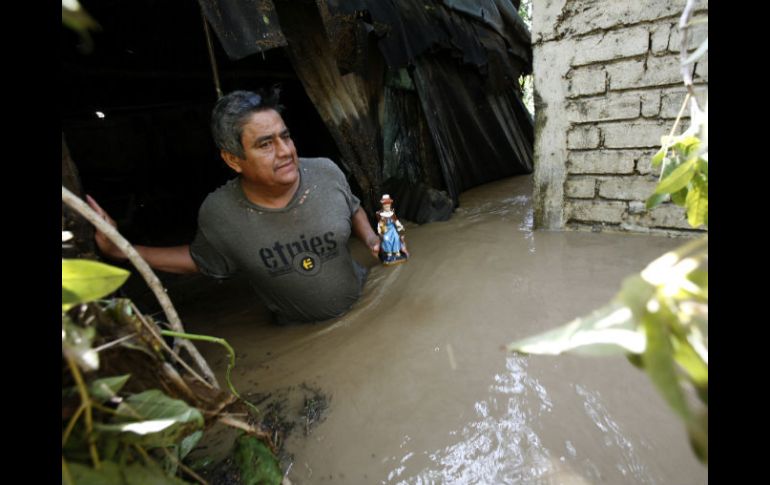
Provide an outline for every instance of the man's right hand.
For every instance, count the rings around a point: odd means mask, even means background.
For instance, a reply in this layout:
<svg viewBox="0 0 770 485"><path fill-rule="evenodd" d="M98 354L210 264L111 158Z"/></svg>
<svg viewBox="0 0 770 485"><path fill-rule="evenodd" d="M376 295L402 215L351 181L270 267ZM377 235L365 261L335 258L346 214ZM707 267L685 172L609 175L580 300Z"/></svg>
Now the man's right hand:
<svg viewBox="0 0 770 485"><path fill-rule="evenodd" d="M97 229L95 233L95 240L101 252L112 259L123 260L127 258L121 250L106 237L106 235ZM86 194L86 200L89 206L101 217L107 222L114 227L117 228L117 224L98 204L93 198Z"/></svg>

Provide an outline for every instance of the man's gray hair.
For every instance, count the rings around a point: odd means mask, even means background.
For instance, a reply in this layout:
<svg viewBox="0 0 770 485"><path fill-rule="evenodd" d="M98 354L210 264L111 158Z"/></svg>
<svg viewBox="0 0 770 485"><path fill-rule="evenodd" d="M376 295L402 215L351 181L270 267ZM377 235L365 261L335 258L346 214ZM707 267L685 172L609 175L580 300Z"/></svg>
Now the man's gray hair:
<svg viewBox="0 0 770 485"><path fill-rule="evenodd" d="M243 127L253 113L272 109L280 113L283 107L278 103L280 91L279 87L273 87L269 91L263 90L256 92L239 90L231 92L218 100L212 111L211 128L214 141L219 149L227 151L241 158L245 158L245 153L241 141Z"/></svg>

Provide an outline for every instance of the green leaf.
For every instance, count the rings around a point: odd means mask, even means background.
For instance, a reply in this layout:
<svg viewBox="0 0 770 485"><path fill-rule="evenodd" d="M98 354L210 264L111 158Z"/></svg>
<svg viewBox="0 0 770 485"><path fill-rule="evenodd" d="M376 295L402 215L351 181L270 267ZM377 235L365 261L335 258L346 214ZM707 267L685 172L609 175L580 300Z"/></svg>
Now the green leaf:
<svg viewBox="0 0 770 485"><path fill-rule="evenodd" d="M122 469L125 479L126 485L183 485L189 483L173 476L166 475L160 467L156 465L151 465L147 466L139 463L134 463Z"/></svg>
<svg viewBox="0 0 770 485"><path fill-rule="evenodd" d="M662 179L656 188L655 193L673 193L687 186L687 185L695 174L695 170L694 170L697 159L693 158L677 167L668 177Z"/></svg>
<svg viewBox="0 0 770 485"><path fill-rule="evenodd" d="M661 164L667 152L667 148L664 146L652 157L651 161L652 167L656 167Z"/></svg>
<svg viewBox="0 0 770 485"><path fill-rule="evenodd" d="M646 311L646 307L649 300L653 297L655 290L652 285L637 274L625 278L621 286L621 290L619 294L619 300L623 302L631 311L635 318L639 320ZM634 328L637 328L635 324Z"/></svg>
<svg viewBox="0 0 770 485"><path fill-rule="evenodd" d="M99 379L92 382L89 387L89 393L93 399L101 403L103 403L107 401L120 391L130 377L130 374L126 374L121 376L111 377Z"/></svg>
<svg viewBox="0 0 770 485"><path fill-rule="evenodd" d="M80 6L78 2L62 2L62 24L75 31L79 36L82 43L78 48L83 54L87 54L93 52L93 40L90 35L90 31L97 31L101 30L101 26Z"/></svg>
<svg viewBox="0 0 770 485"><path fill-rule="evenodd" d="M687 195L686 202L688 222L692 227L696 228L704 224L707 219L708 207L708 185L703 181L702 176L698 175L692 179L692 187Z"/></svg>
<svg viewBox="0 0 770 485"><path fill-rule="evenodd" d="M684 135L680 140L679 138L672 147L683 159L689 159L698 149L700 145L700 139L694 136L690 135Z"/></svg>
<svg viewBox="0 0 770 485"><path fill-rule="evenodd" d="M117 410L119 414L112 424L95 424L95 428L99 431L106 434L118 434L121 440L127 443L136 443L148 447L163 447L175 445L186 436L203 427L204 421L200 412L183 401L170 398L158 390L150 390L129 397L119 405Z"/></svg>
<svg viewBox="0 0 770 485"><path fill-rule="evenodd" d="M121 485L125 483L118 464L110 461L102 461L100 465L100 469L96 470L88 466L75 462L67 463L71 475L73 480L76 485L97 485L114 484Z"/></svg>
<svg viewBox="0 0 770 485"><path fill-rule="evenodd" d="M507 346L508 350L532 354L555 355L565 352L587 355L612 355L623 354L627 352L638 353L644 351L644 335L633 326L632 319L632 311L620 302L614 302L605 306L586 317L576 319L562 327L511 343Z"/></svg>
<svg viewBox="0 0 770 485"><path fill-rule="evenodd" d="M74 7L70 6L71 2L66 4L62 1L62 23L66 26L79 32L96 31L100 30L101 28L97 21L92 18L78 2Z"/></svg>
<svg viewBox="0 0 770 485"><path fill-rule="evenodd" d="M700 173L704 175L706 178L706 183L708 180L708 161L705 159L701 157L702 158L699 158L696 166L696 170Z"/></svg>
<svg viewBox="0 0 770 485"><path fill-rule="evenodd" d="M236 441L235 460L240 472L241 482L244 485L279 485L282 480L282 474L276 458L267 446L255 437L247 435L242 435Z"/></svg>
<svg viewBox="0 0 770 485"><path fill-rule="evenodd" d="M708 464L708 410L705 409L687 423L687 430L692 448L697 457L704 463Z"/></svg>
<svg viewBox="0 0 770 485"><path fill-rule="evenodd" d="M106 437L97 441L98 448L98 452L101 459L110 461L115 459L121 446L120 441L115 437Z"/></svg>
<svg viewBox="0 0 770 485"><path fill-rule="evenodd" d="M665 201L668 195L669 194L653 194L647 199L646 204L646 209L651 210Z"/></svg>
<svg viewBox="0 0 770 485"><path fill-rule="evenodd" d="M79 259L62 259L62 304L65 310L76 304L101 298L117 290L126 280L130 274L127 270L94 261Z"/></svg>
<svg viewBox="0 0 770 485"><path fill-rule="evenodd" d="M695 269L687 274L686 278L702 289L705 294L706 300L708 297L708 271L703 269Z"/></svg>
<svg viewBox="0 0 770 485"><path fill-rule="evenodd" d="M685 399L684 394L677 377L673 357L673 352L666 324L662 314L665 310L661 309L658 313L645 315L642 320L646 335L647 346L643 356L643 361L647 372L653 382L671 407L687 422L690 418L690 412Z"/></svg>
<svg viewBox="0 0 770 485"><path fill-rule="evenodd" d="M687 374L697 387L702 388L708 386L708 366L700 357L686 340L676 338L672 346L674 350L673 357L675 361Z"/></svg>
<svg viewBox="0 0 770 485"><path fill-rule="evenodd" d="M203 436L203 432L204 431L200 430L193 433L182 440L179 451L179 456L180 460L184 459L194 448Z"/></svg>
<svg viewBox="0 0 770 485"><path fill-rule="evenodd" d="M639 369L644 369L644 363L643 363L641 354L627 354L626 356L628 361L633 365Z"/></svg>
<svg viewBox="0 0 770 485"><path fill-rule="evenodd" d="M696 388L697 393L699 398L703 404L708 405L708 385L707 385L703 388Z"/></svg>
<svg viewBox="0 0 770 485"><path fill-rule="evenodd" d="M689 191L687 187L686 187L676 192L671 194L671 198L672 202L681 207L685 206L687 197Z"/></svg>
<svg viewBox="0 0 770 485"><path fill-rule="evenodd" d="M663 159L663 164L661 169L661 173L658 179L661 181L669 176L675 169L681 165L681 158L677 156L667 157Z"/></svg>

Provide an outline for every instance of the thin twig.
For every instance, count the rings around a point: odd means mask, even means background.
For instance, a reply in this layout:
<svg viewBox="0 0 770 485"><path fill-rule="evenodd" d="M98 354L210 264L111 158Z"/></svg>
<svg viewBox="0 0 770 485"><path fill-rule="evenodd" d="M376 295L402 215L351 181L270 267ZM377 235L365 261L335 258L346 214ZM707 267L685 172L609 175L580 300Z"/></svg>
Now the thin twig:
<svg viewBox="0 0 770 485"><path fill-rule="evenodd" d="M669 134L669 139L673 136L686 107L688 102L692 95L688 92L685 97L683 103L677 116L674 124Z"/></svg>
<svg viewBox="0 0 770 485"><path fill-rule="evenodd" d="M92 403L92 404L94 408L95 408L100 411L117 416L125 416L125 414L123 414L115 410L95 402Z"/></svg>
<svg viewBox="0 0 770 485"><path fill-rule="evenodd" d="M220 416L219 421L223 424L242 430L250 434L259 438L263 438L268 440L272 446L273 439L272 441L270 434L260 430L241 420L236 419L230 416Z"/></svg>
<svg viewBox="0 0 770 485"><path fill-rule="evenodd" d="M145 462L145 464L149 466L151 462L152 463L156 463L150 457L146 451L141 446L137 444L133 444L133 445L142 457Z"/></svg>
<svg viewBox="0 0 770 485"><path fill-rule="evenodd" d="M127 335L115 340L104 344L98 347L93 349L97 353L112 347L127 340L129 340L137 335L135 332L131 334Z"/></svg>
<svg viewBox="0 0 770 485"><path fill-rule="evenodd" d="M172 383L176 386L178 391L184 394L191 403L197 403L200 399L195 394L173 366L168 362L164 362L162 366L163 371L167 379L170 379Z"/></svg>
<svg viewBox="0 0 770 485"><path fill-rule="evenodd" d="M62 478L63 482L67 485L74 485L74 481L69 470L69 468L64 458L64 456L62 456Z"/></svg>
<svg viewBox="0 0 770 485"><path fill-rule="evenodd" d="M203 485L208 485L208 482L195 472L184 464L178 457L174 455L166 448L162 448L167 457L171 459L186 473Z"/></svg>
<svg viewBox="0 0 770 485"><path fill-rule="evenodd" d="M149 323L138 309L133 302L130 302L131 307L136 315L142 323L153 335L166 351L183 367L194 377L213 390L214 386L204 379L196 372L178 355L171 349L159 333L161 330Z"/></svg>
<svg viewBox="0 0 770 485"><path fill-rule="evenodd" d="M64 355L74 379L81 398L81 403L85 408L85 416L87 436L91 458L95 469L100 469L100 462L93 435L93 424L91 404L91 400L86 387L79 370L72 357L65 352Z"/></svg>
<svg viewBox="0 0 770 485"><path fill-rule="evenodd" d="M126 239L121 236L118 231L103 219L83 201L69 191L66 187L62 186L62 201L91 223L122 251L142 276L158 300L172 328L180 332L185 332L182 324L176 311L160 281L148 264ZM187 340L182 340L178 344L187 350L203 374L214 387L220 388L216 378L208 365L192 343Z"/></svg>
<svg viewBox="0 0 770 485"><path fill-rule="evenodd" d="M85 411L86 407L81 401L81 404L73 415L68 423L67 427L66 427L62 437L62 447L65 446L74 427L81 414Z"/></svg>

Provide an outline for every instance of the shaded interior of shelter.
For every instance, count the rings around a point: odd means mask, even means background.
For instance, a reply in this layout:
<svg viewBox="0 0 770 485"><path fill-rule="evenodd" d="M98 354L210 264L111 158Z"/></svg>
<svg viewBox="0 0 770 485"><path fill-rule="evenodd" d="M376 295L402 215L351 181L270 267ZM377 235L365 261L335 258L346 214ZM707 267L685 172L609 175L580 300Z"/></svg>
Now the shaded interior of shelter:
<svg viewBox="0 0 770 485"><path fill-rule="evenodd" d="M288 47L271 48L234 59L212 27L211 43L223 92L281 84L284 115L300 155L333 158L347 174L352 188L370 213L380 193L387 191L395 197L400 217L420 223L447 219L458 203L460 191L501 177L532 172L533 122L521 104L509 77L531 71L531 49L515 46L473 23L473 17L435 2L434 18L424 13L421 2L386 3L329 1L332 13L354 24L339 22L339 33L365 37L355 50L340 41L331 46L340 74L353 73L367 80L362 68L382 74L369 89L379 89L380 104L368 105L369 112L358 113L376 126L358 134L361 122L345 128L332 124L320 106L325 102L308 90L307 72L301 72L302 52ZM91 195L118 221L121 232L134 244L172 245L190 242L196 229L197 210L205 196L234 175L222 161L209 133L209 118L216 96L200 4L181 0L159 2L154 0L101 2L84 0L81 5L101 24L102 30L93 34L93 51L84 55L80 38L63 26L60 45L60 109L63 135L79 175L82 191ZM289 18L320 22L318 2L261 2ZM487 60L484 42L519 49L513 65L504 54ZM381 27L384 21L414 35L398 38L366 30L366 25ZM286 22L281 25L289 40L317 30ZM442 28L421 28L437 19L459 28L449 37ZM228 9L241 2L220 0L200 3ZM472 39L472 47L445 48L458 42L459 37ZM374 154L373 168L367 166L366 153ZM376 119L384 110L387 121L378 126ZM484 91L491 88L499 95L494 101ZM379 152L366 151L373 142L379 145ZM498 130L496 121L502 118L508 126ZM520 132L512 141L511 130Z"/></svg>
<svg viewBox="0 0 770 485"><path fill-rule="evenodd" d="M197 4L187 1L155 2L83 2L102 27L102 31L93 34L94 46L90 54L80 53L80 41L72 31L62 27L60 47L61 111L62 130L85 192L89 193L117 220L124 235L135 244L170 245L189 242L195 232L197 211L205 196L234 175L221 159L210 135L209 120L216 95L200 10ZM274 49L262 55L231 62L214 38L213 45L223 90L250 89L281 84L286 123L291 127L299 155L338 158L337 149L281 49Z"/></svg>

